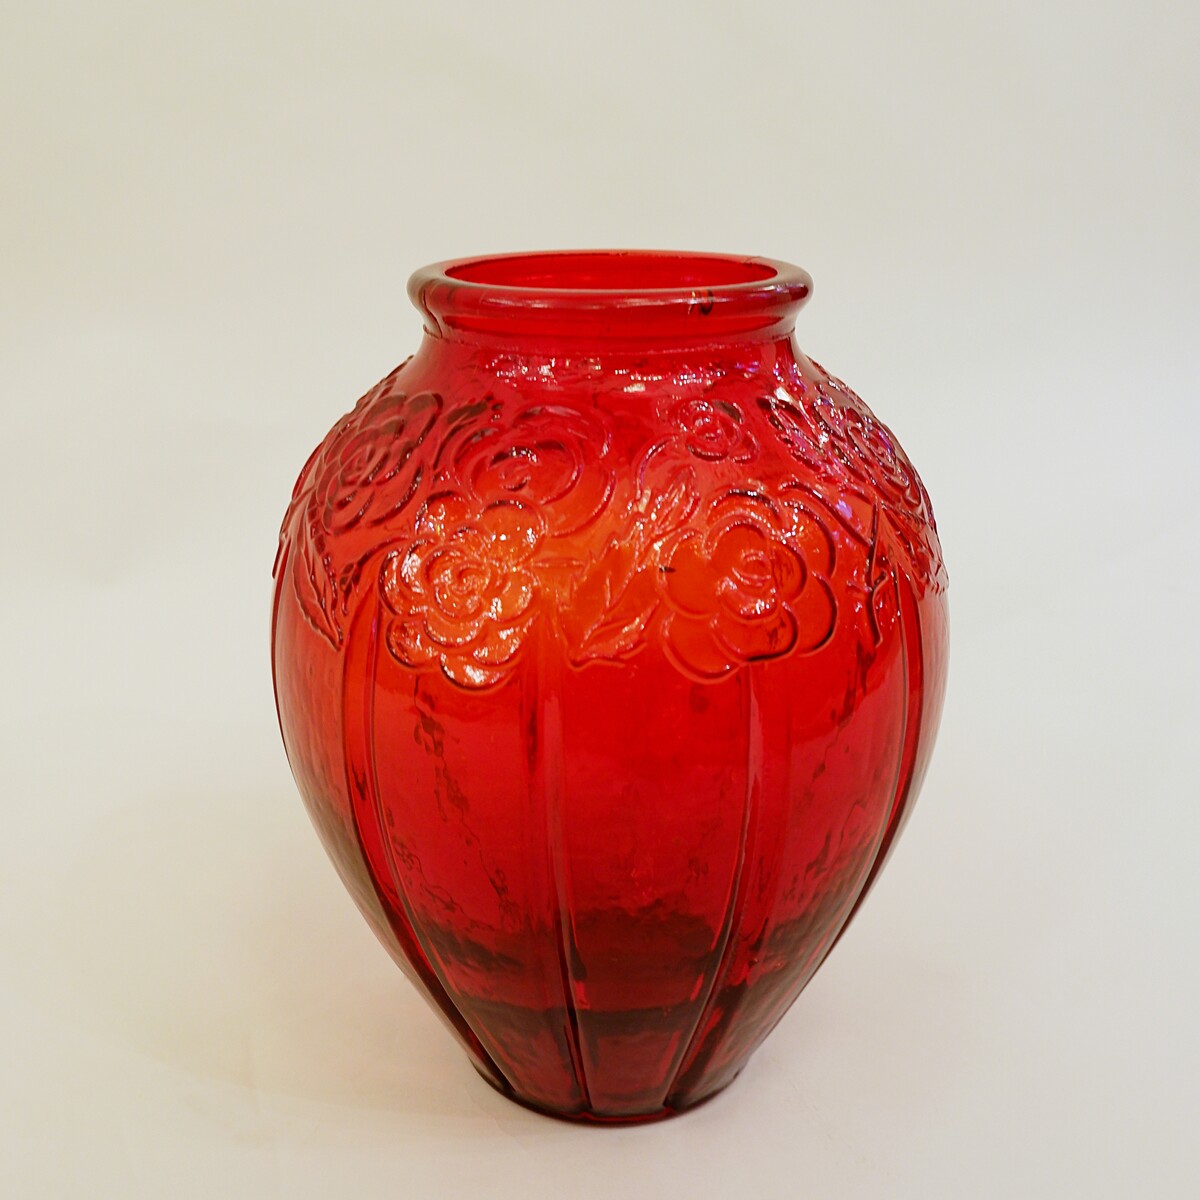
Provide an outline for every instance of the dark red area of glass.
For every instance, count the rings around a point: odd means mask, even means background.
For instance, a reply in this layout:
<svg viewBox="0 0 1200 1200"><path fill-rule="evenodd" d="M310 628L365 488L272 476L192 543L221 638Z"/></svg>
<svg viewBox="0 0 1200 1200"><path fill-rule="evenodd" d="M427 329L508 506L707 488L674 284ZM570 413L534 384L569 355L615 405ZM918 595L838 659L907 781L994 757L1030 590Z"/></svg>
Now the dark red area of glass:
<svg viewBox="0 0 1200 1200"><path fill-rule="evenodd" d="M946 671L945 573L927 493L894 436L846 386L800 352L791 329L812 284L803 271L772 260L646 252L521 254L440 264L414 274L409 291L426 318L423 346L340 419L304 468L284 522L276 568L273 657L280 725L298 786L336 868L379 938L467 1050L480 1074L508 1096L553 1115L600 1121L645 1120L688 1109L728 1085L820 966L871 887L912 807L935 735Z"/></svg>

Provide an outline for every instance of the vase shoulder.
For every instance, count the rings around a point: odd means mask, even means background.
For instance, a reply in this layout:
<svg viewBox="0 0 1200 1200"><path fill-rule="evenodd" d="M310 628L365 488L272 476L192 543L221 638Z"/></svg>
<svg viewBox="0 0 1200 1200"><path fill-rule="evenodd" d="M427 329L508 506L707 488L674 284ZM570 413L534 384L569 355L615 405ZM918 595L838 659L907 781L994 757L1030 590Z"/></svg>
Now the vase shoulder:
<svg viewBox="0 0 1200 1200"><path fill-rule="evenodd" d="M341 643L351 608L373 590L387 614L387 646L398 662L414 669L435 668L465 687L489 687L504 679L535 621L551 624L569 662L616 661L654 645L696 678L718 678L749 661L820 649L839 619L878 618L875 591L888 563L900 566L920 589L944 586L940 550L926 491L894 436L846 386L784 342L752 353L723 350L606 359L596 354L549 356L489 350L416 356L381 381L331 430L299 479L281 534L293 557L295 595L306 617L334 648Z"/></svg>

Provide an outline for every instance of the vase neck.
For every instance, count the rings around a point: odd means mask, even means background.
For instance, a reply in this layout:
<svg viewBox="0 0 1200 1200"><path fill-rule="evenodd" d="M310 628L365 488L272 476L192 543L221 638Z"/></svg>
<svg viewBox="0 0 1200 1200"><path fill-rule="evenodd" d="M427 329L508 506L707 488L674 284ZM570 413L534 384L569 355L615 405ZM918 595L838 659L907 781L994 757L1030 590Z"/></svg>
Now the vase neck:
<svg viewBox="0 0 1200 1200"><path fill-rule="evenodd" d="M812 279L800 268L774 260L724 255L642 251L572 251L506 255L441 262L417 271L409 281L408 293L422 314L430 338L541 353L643 354L701 346L770 343L789 337L798 311L811 293Z"/></svg>
<svg viewBox="0 0 1200 1200"><path fill-rule="evenodd" d="M598 396L613 392L658 394L664 381L696 383L731 377L773 379L787 376L802 355L791 334L776 338L748 337L722 343L705 342L683 345L625 343L565 345L561 342L543 344L534 339L480 341L426 334L413 361L414 368L445 378L456 376L480 386L480 380L508 385L530 394L582 389Z"/></svg>

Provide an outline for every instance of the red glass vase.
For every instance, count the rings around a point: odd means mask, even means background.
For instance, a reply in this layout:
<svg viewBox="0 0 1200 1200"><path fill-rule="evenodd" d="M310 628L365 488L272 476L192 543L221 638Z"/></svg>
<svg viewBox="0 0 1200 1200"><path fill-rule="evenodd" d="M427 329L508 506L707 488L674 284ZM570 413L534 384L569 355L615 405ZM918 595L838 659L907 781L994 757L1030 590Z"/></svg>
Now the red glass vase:
<svg viewBox="0 0 1200 1200"><path fill-rule="evenodd" d="M864 899L908 816L932 747L943 693L947 648L944 568L927 494L896 439L850 389L800 352L791 331L812 284L803 270L767 259L673 253L581 252L499 256L438 264L415 273L408 290L425 318L423 345L336 424L302 471L283 525L275 575L273 658L280 726L299 789L338 872L381 941L463 1045L480 1074L508 1097L553 1115L599 1121L644 1120L688 1109L728 1085L812 977Z"/></svg>

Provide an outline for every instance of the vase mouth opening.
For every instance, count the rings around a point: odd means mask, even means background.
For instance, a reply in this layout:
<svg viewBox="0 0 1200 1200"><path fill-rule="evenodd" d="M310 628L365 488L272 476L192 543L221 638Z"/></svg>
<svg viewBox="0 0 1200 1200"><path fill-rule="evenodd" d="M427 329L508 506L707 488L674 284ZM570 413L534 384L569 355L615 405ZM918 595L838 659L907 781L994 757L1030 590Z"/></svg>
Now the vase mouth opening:
<svg viewBox="0 0 1200 1200"><path fill-rule="evenodd" d="M430 336L485 341L532 338L679 344L781 337L790 333L797 312L812 291L812 278L799 267L769 258L712 253L651 250L575 250L499 254L443 261L418 270L409 280L408 293L425 318Z"/></svg>

